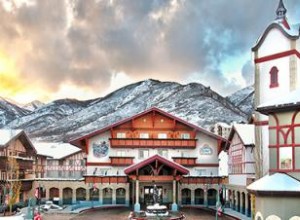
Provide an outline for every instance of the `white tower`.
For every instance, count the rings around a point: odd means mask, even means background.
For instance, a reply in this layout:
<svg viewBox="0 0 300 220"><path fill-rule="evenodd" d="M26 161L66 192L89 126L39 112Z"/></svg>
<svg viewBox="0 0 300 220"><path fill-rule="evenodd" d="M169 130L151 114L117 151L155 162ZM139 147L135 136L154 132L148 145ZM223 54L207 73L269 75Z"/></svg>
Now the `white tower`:
<svg viewBox="0 0 300 220"><path fill-rule="evenodd" d="M287 11L282 1L280 0L276 13L276 18L266 29L257 41L252 50L254 54L255 72L255 108L264 103L271 101L279 96L279 95L286 94L300 87L300 52L299 29L299 24L295 25L290 25L286 17L286 13ZM269 142L268 117L257 112L255 116L256 120L256 147L260 150L261 164L257 164L258 176L262 176L269 172Z"/></svg>

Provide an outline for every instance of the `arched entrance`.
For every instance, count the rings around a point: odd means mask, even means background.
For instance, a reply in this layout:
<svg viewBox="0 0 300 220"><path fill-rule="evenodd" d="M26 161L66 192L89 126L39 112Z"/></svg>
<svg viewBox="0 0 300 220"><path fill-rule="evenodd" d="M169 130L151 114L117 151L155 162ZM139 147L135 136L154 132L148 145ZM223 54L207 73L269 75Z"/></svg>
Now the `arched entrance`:
<svg viewBox="0 0 300 220"><path fill-rule="evenodd" d="M110 188L104 188L103 191L103 204L112 204L112 189Z"/></svg>
<svg viewBox="0 0 300 220"><path fill-rule="evenodd" d="M190 205L191 203L191 190L186 188L184 189L182 189L182 205Z"/></svg>
<svg viewBox="0 0 300 220"><path fill-rule="evenodd" d="M246 200L245 202L246 197L245 199L245 194L246 193L242 192L242 202L241 213L246 214L245 209L245 204Z"/></svg>
<svg viewBox="0 0 300 220"><path fill-rule="evenodd" d="M207 194L208 200L208 205L211 206L215 206L216 204L216 202L217 190L213 189L209 189L208 192L208 196Z"/></svg>
<svg viewBox="0 0 300 220"><path fill-rule="evenodd" d="M125 204L126 200L125 202L126 198L126 190L123 188L118 188L116 191L116 204Z"/></svg>
<svg viewBox="0 0 300 220"><path fill-rule="evenodd" d="M86 199L86 189L82 188L77 188L76 191L76 201L85 201Z"/></svg>
<svg viewBox="0 0 300 220"><path fill-rule="evenodd" d="M56 198L59 198L59 190L60 189L56 188L53 187L49 189L49 199L53 201L55 197Z"/></svg>
<svg viewBox="0 0 300 220"><path fill-rule="evenodd" d="M99 201L99 189L97 188L91 188L89 189L90 201Z"/></svg>
<svg viewBox="0 0 300 220"><path fill-rule="evenodd" d="M198 205L204 205L204 190L200 188L198 189L196 189L195 192L195 204Z"/></svg>
<svg viewBox="0 0 300 220"><path fill-rule="evenodd" d="M63 204L72 204L72 198L73 190L70 188L64 188L63 191Z"/></svg>
<svg viewBox="0 0 300 220"><path fill-rule="evenodd" d="M240 206L241 202L240 204L241 195L240 197L240 192L237 192L237 209L236 209L239 213L241 211Z"/></svg>
<svg viewBox="0 0 300 220"><path fill-rule="evenodd" d="M249 194L247 194L248 204L248 209L246 210L246 214L249 218L251 215L251 211L252 213L251 207L252 209L251 199L251 195Z"/></svg>

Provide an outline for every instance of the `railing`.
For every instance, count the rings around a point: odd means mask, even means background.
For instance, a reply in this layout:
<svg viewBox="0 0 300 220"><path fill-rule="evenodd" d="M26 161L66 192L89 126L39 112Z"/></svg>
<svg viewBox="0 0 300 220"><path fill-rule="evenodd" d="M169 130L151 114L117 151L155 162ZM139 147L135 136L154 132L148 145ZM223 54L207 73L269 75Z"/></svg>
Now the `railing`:
<svg viewBox="0 0 300 220"><path fill-rule="evenodd" d="M114 165L125 166L133 164L133 161L134 157L130 157L114 156L110 156L111 161L111 165Z"/></svg>
<svg viewBox="0 0 300 220"><path fill-rule="evenodd" d="M121 148L125 147L136 148L145 148L143 147L152 148L196 148L197 139L127 139L111 138L110 141L110 146L113 148Z"/></svg>
<svg viewBox="0 0 300 220"><path fill-rule="evenodd" d="M31 160L27 160L17 159L17 162L19 166L19 169L24 170L33 170L33 161Z"/></svg>
<svg viewBox="0 0 300 220"><path fill-rule="evenodd" d="M16 158L16 163L17 161L20 170L32 170L33 168L33 161L31 160L24 159L20 158ZM0 159L0 168L1 170L5 170L9 169L9 158L5 156L1 156Z"/></svg>
<svg viewBox="0 0 300 220"><path fill-rule="evenodd" d="M174 161L175 162L184 166L195 166L196 164L197 157L172 157L172 158Z"/></svg>

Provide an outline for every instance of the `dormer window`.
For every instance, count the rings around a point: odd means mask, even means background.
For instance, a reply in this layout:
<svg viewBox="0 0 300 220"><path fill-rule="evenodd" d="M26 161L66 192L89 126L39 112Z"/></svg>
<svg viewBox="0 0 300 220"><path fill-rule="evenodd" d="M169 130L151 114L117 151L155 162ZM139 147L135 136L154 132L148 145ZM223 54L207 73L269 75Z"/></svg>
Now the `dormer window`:
<svg viewBox="0 0 300 220"><path fill-rule="evenodd" d="M279 86L278 79L278 72L279 72L277 67L275 66L273 66L270 71L270 88L274 88Z"/></svg>

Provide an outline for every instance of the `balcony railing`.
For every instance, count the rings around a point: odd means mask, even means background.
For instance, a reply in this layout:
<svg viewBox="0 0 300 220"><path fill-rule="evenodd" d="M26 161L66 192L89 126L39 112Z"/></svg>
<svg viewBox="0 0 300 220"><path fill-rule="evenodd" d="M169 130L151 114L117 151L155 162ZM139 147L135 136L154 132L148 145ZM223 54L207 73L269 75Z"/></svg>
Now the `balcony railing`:
<svg viewBox="0 0 300 220"><path fill-rule="evenodd" d="M133 164L133 161L134 157L130 157L118 156L110 156L111 161L111 165L114 165L125 166Z"/></svg>
<svg viewBox="0 0 300 220"><path fill-rule="evenodd" d="M121 148L125 147L134 148L185 148L183 149L192 148L196 148L197 139L127 139L111 138L110 140L110 144L112 148Z"/></svg>
<svg viewBox="0 0 300 220"><path fill-rule="evenodd" d="M195 166L196 164L197 157L172 157L172 158L174 161L175 162L184 166Z"/></svg>
<svg viewBox="0 0 300 220"><path fill-rule="evenodd" d="M30 160L17 159L17 162L19 166L19 169L24 170L33 170L33 162L34 161Z"/></svg>
<svg viewBox="0 0 300 220"><path fill-rule="evenodd" d="M33 160L28 159L24 159L15 157L16 161L18 164L20 170L32 170L33 168ZM8 170L9 168L9 162L10 164L8 157L2 156L0 158L0 169L3 170Z"/></svg>

